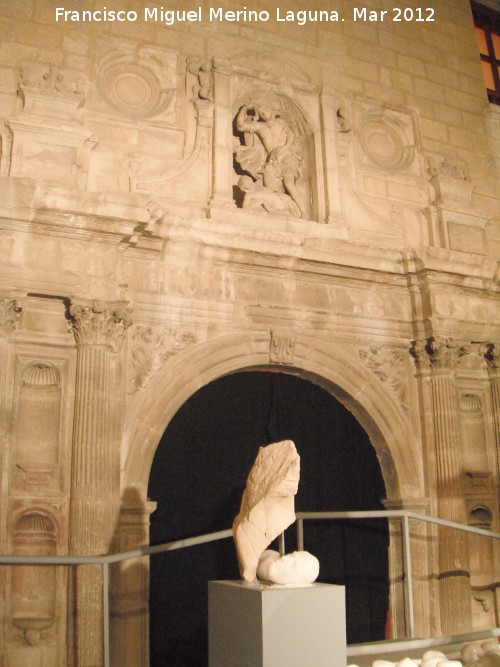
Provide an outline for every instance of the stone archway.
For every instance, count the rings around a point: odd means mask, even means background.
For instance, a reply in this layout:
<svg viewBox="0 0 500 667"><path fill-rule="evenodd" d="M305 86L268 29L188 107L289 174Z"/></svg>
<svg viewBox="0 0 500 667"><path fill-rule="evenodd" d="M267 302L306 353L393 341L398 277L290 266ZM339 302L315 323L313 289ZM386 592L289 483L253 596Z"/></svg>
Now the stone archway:
<svg viewBox="0 0 500 667"><path fill-rule="evenodd" d="M199 389L178 411L163 435L154 458L149 485L150 497L159 504L151 519L151 545L228 528L238 512L245 481L259 447L282 439L292 439L301 457L300 485L294 505L297 511L381 510L386 493L375 452L366 434L357 421L332 395L317 385L294 374L272 370L233 372ZM234 543L230 540L154 557L151 562L150 600L152 665L177 665L206 664L207 580L239 579ZM346 589L347 639L349 643L381 640L385 637L388 597L388 533L386 521L307 522L305 547L320 559L320 581L344 585ZM287 552L296 550L296 525L285 532Z"/></svg>
<svg viewBox="0 0 500 667"><path fill-rule="evenodd" d="M324 388L350 410L368 434L379 459L389 500L395 502L405 499L422 499L424 487L423 473L410 423L394 400L372 374L339 345L330 344L307 337L296 336L293 361L287 364L273 363L270 359L270 335L268 331L226 335L193 347L177 356L147 389L130 414L124 436L122 452L123 464L122 489L133 488L146 501L150 468L159 441L170 420L184 402L201 387L222 376L245 369L270 367L287 368Z"/></svg>
<svg viewBox="0 0 500 667"><path fill-rule="evenodd" d="M127 540L126 533L137 534L137 524L141 525L142 538L147 537L150 507L147 501L147 489L151 465L159 442L169 422L183 404L200 388L216 379L241 370L273 368L286 369L324 388L350 410L368 435L379 460L390 506L404 506L408 501L417 503L423 496L423 475L410 425L399 407L374 376L370 375L360 362L338 345L303 336L294 337L293 353L279 357L272 353L270 331L262 331L226 335L180 353L147 389L130 415L125 434L123 454L124 458L122 485L123 495L135 497L135 510L128 505L123 509L129 518L134 511L137 516L132 529L122 522L123 541L130 546L133 538ZM142 575L142 590L137 590L137 619L129 614L127 621L129 625L140 624L144 643L149 640L144 633L148 591ZM404 618L402 597L399 590L391 590L391 609ZM139 652L143 660L135 663L147 667L147 650L143 645ZM130 651L123 665L132 665ZM124 617L118 608L117 618ZM389 575L395 580L396 570ZM391 545L391 555L396 551ZM118 632L123 636L123 628Z"/></svg>

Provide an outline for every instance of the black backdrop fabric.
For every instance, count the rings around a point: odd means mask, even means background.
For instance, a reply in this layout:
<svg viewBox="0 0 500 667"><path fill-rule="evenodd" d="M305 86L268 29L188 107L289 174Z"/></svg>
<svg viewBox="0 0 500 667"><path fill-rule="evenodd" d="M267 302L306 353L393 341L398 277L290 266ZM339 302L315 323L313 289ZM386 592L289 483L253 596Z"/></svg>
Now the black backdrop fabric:
<svg viewBox="0 0 500 667"><path fill-rule="evenodd" d="M169 424L157 449L150 475L149 496L158 506L151 519L151 545L229 528L238 511L246 479L260 446L285 439L293 440L301 457L301 477L295 505L297 511L334 511L383 508L381 501L386 494L377 458L367 435L349 411L324 389L304 379L283 373L265 372L240 372L222 378L202 388L185 403ZM151 557L150 609L151 667L207 667L207 581L239 578L233 540L227 539L218 542ZM388 533L386 520L357 521L307 522L305 528L305 548L320 559L320 581L346 585L347 638L349 643L383 639L388 606ZM295 550L295 527L290 527L286 534L286 552Z"/></svg>

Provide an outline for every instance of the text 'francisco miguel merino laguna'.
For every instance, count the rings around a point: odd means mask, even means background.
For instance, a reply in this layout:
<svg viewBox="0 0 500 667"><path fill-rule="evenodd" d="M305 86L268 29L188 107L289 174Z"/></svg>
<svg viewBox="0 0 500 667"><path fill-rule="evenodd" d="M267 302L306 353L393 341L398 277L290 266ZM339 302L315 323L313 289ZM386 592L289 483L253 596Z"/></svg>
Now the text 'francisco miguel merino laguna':
<svg viewBox="0 0 500 667"><path fill-rule="evenodd" d="M277 22L292 22L302 26L308 23L323 23L345 21L336 10L283 10L277 7L272 14L266 10L253 10L245 8L236 11L228 10L218 7L209 7L205 15L201 7L189 10L170 10L163 7L143 8L141 13L133 10L108 10L105 6L100 9L88 10L69 10L63 7L55 7L55 21L60 22L136 22L141 20L145 22L158 22L170 26L180 23L197 23L206 20L210 22L265 23L273 20ZM368 22L376 22L391 21L395 22L434 21L434 8L393 8L386 10L372 10L365 7L353 7L351 17L353 21Z"/></svg>

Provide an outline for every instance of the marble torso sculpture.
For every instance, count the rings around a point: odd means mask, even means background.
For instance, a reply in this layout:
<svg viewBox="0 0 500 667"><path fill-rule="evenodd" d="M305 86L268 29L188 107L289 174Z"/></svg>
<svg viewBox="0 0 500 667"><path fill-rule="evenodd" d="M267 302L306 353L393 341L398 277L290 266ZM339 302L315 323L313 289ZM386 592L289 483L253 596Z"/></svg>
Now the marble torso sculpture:
<svg viewBox="0 0 500 667"><path fill-rule="evenodd" d="M300 458L292 441L286 440L266 446L261 447L248 477L239 512L233 523L233 531L237 552L241 577L248 582L253 582L258 573L259 578L279 584L299 584L310 583L315 580L319 572L319 564L316 558L307 552L296 552L281 557L278 552L265 549L271 542L295 521L294 498L297 492L300 473Z"/></svg>

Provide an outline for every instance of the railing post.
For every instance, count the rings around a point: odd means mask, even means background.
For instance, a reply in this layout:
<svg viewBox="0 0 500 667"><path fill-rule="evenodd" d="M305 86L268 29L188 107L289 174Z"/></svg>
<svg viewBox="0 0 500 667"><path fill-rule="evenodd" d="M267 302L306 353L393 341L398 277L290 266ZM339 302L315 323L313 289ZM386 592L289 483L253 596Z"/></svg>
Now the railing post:
<svg viewBox="0 0 500 667"><path fill-rule="evenodd" d="M103 562L103 627L104 653L104 667L110 667L111 663L110 660L110 620L109 616L110 612L109 595L109 565L107 562Z"/></svg>
<svg viewBox="0 0 500 667"><path fill-rule="evenodd" d="M280 556L284 556L286 552L285 545L285 534L286 533L282 532L279 537L279 550Z"/></svg>
<svg viewBox="0 0 500 667"><path fill-rule="evenodd" d="M299 551L303 551L304 549L304 521L302 517L298 517L297 522L297 547Z"/></svg>
<svg viewBox="0 0 500 667"><path fill-rule="evenodd" d="M403 552L405 579L407 616L408 620L408 633L410 638L414 638L414 613L413 602L412 579L411 549L410 542L409 519L406 514L402 518L403 542Z"/></svg>

